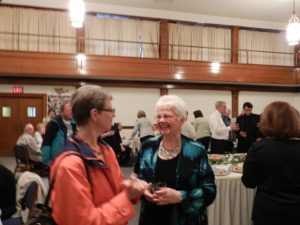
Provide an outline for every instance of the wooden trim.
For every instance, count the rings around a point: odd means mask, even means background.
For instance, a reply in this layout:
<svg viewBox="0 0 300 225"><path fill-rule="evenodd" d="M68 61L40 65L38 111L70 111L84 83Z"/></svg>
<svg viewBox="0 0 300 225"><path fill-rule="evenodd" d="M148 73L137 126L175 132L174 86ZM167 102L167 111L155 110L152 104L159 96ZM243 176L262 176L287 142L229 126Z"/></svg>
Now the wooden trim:
<svg viewBox="0 0 300 225"><path fill-rule="evenodd" d="M217 75L211 72L211 62L195 61L172 60L126 57L115 57L87 55L87 59L82 67L78 66L76 61L75 54L67 54L5 51L0 51L0 77L11 78L16 77L44 79L53 79L88 80L145 81L153 81L167 83L171 82L175 84L184 83L206 83L229 84L246 84L268 86L266 85L279 86L297 86L299 71L293 67L281 66L254 65L230 63L221 63L220 71ZM181 74L183 79L176 79L176 74Z"/></svg>
<svg viewBox="0 0 300 225"><path fill-rule="evenodd" d="M168 95L168 89L166 88L160 88L160 96L167 95Z"/></svg>
<svg viewBox="0 0 300 225"><path fill-rule="evenodd" d="M231 90L232 100L232 117L237 117L238 115L238 103L239 95L239 91L235 90L233 90L232 92Z"/></svg>
<svg viewBox="0 0 300 225"><path fill-rule="evenodd" d="M134 129L134 126L123 126L122 124L122 129Z"/></svg>
<svg viewBox="0 0 300 225"><path fill-rule="evenodd" d="M1 3L1 0L0 2L0 7L3 6L8 7L23 8L31 9L44 10L50 10L55 11L66 12L69 10L65 9L58 8L46 7L37 7L26 5L21 5L11 4Z"/></svg>
<svg viewBox="0 0 300 225"><path fill-rule="evenodd" d="M159 55L161 59L168 59L169 57L169 33L168 24L168 20L162 20L160 23L160 40L159 51Z"/></svg>
<svg viewBox="0 0 300 225"><path fill-rule="evenodd" d="M162 95L167 94L169 89L179 89L202 90L212 90L243 91L266 92L279 92L296 93L300 92L300 87L290 86L283 86L261 85L260 86L254 85L230 84L204 83L190 83L182 82L180 83L164 81L139 81L117 80L106 80L92 79L76 78L72 79L64 78L55 78L47 77L49 78L21 77L14 77L0 76L0 82L3 84L36 85L54 85L74 86L77 88L85 84L92 84L99 85L105 87L111 87L134 88L155 88L160 89L160 92Z"/></svg>
<svg viewBox="0 0 300 225"><path fill-rule="evenodd" d="M77 53L85 53L85 27L81 27L83 28L76 29L76 45Z"/></svg>
<svg viewBox="0 0 300 225"><path fill-rule="evenodd" d="M235 26L233 27L232 28L232 36L231 34L232 40L231 39L232 43L232 47L231 45L232 50L231 55L231 63L238 63L238 59L239 45L239 27Z"/></svg>

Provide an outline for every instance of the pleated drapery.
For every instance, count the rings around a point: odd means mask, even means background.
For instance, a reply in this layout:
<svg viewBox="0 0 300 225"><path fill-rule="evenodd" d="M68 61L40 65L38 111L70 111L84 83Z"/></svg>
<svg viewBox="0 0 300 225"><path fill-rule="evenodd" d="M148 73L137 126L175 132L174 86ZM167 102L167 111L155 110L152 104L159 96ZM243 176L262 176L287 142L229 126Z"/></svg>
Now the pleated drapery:
<svg viewBox="0 0 300 225"><path fill-rule="evenodd" d="M275 65L290 66L294 66L294 47L287 44L286 36L284 32L277 33L273 32L267 32L247 30L239 30L239 63L256 64Z"/></svg>
<svg viewBox="0 0 300 225"><path fill-rule="evenodd" d="M65 53L76 53L76 30L71 27L69 17L67 12L54 11L48 10L33 9L14 7L0 7L0 49L10 50L27 51L52 52Z"/></svg>
<svg viewBox="0 0 300 225"><path fill-rule="evenodd" d="M133 19L98 18L97 17L88 15L86 16L85 29L85 36L86 40L85 45L85 49L87 54L101 55L118 56L143 57L148 58L159 58L159 22L143 20Z"/></svg>
<svg viewBox="0 0 300 225"><path fill-rule="evenodd" d="M189 60L210 61L226 62L230 62L231 58L231 29L227 28L219 28L203 26L196 26L177 24L169 23L169 59Z"/></svg>

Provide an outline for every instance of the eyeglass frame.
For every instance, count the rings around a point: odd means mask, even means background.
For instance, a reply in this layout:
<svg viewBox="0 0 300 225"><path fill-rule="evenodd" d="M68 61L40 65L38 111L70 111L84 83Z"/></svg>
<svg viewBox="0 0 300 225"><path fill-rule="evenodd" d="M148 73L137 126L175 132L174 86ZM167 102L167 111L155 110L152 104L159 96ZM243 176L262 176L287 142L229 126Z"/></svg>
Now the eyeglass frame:
<svg viewBox="0 0 300 225"><path fill-rule="evenodd" d="M108 112L115 113L116 109L115 111L115 108L104 109L104 108L99 111L102 111Z"/></svg>
<svg viewBox="0 0 300 225"><path fill-rule="evenodd" d="M175 115L170 116L172 115L164 115L160 117L156 116L153 118L157 121L155 122L159 122L162 118L164 121L169 121L173 118L177 116Z"/></svg>

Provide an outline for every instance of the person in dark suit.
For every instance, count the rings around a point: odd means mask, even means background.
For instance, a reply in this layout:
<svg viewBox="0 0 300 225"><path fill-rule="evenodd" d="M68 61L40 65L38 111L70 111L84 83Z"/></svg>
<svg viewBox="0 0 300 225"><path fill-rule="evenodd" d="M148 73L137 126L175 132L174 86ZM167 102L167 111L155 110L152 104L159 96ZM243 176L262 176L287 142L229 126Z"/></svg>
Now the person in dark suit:
<svg viewBox="0 0 300 225"><path fill-rule="evenodd" d="M8 169L2 165L0 163L0 208L2 212L1 219L3 221L10 218L16 211L16 186L14 176L12 172Z"/></svg>
<svg viewBox="0 0 300 225"><path fill-rule="evenodd" d="M249 188L257 188L253 206L252 219L255 225L298 225L300 222L300 148L300 139L298 137L300 126L299 118L287 102L281 102L277 101L272 103L267 106L261 116L260 129L265 138L258 142L253 143L249 150L244 163L242 181L245 186Z"/></svg>
<svg viewBox="0 0 300 225"><path fill-rule="evenodd" d="M261 135L258 127L259 123L260 117L258 114L254 114L252 113L253 105L249 102L245 102L243 105L243 111L242 115L238 116L236 122L239 126L240 130L237 133L238 141L237 152L241 153L245 153L249 151L248 150L252 143L260 139Z"/></svg>
<svg viewBox="0 0 300 225"><path fill-rule="evenodd" d="M106 132L103 134L101 136L104 141L111 146L113 150L114 150L119 162L120 166L129 167L133 166L133 165L130 161L131 148L123 146L122 143L122 139L120 135L120 130L122 129L122 125L119 123L114 123L112 126L110 131Z"/></svg>

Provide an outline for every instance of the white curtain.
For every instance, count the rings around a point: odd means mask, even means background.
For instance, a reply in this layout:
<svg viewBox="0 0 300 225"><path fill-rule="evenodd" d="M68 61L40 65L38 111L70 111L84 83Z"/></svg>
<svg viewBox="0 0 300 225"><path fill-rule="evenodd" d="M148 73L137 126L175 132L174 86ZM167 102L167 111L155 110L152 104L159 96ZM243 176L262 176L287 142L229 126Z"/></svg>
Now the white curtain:
<svg viewBox="0 0 300 225"><path fill-rule="evenodd" d="M49 52L72 53L76 53L76 33L75 29L71 27L68 14L67 12L63 12L47 10L32 9L13 7L0 7L0 49L10 50L31 51Z"/></svg>
<svg viewBox="0 0 300 225"><path fill-rule="evenodd" d="M258 64L273 65L294 66L294 47L287 44L286 38L284 32L277 33L273 32L266 32L246 30L239 30L239 63Z"/></svg>
<svg viewBox="0 0 300 225"><path fill-rule="evenodd" d="M96 18L98 17L87 15L85 23L85 47L86 53L98 55L121 56L141 57L152 58L159 58L159 22L131 19Z"/></svg>
<svg viewBox="0 0 300 225"><path fill-rule="evenodd" d="M213 61L226 62L230 62L231 58L231 29L200 26L185 25L169 23L169 59L190 60Z"/></svg>

